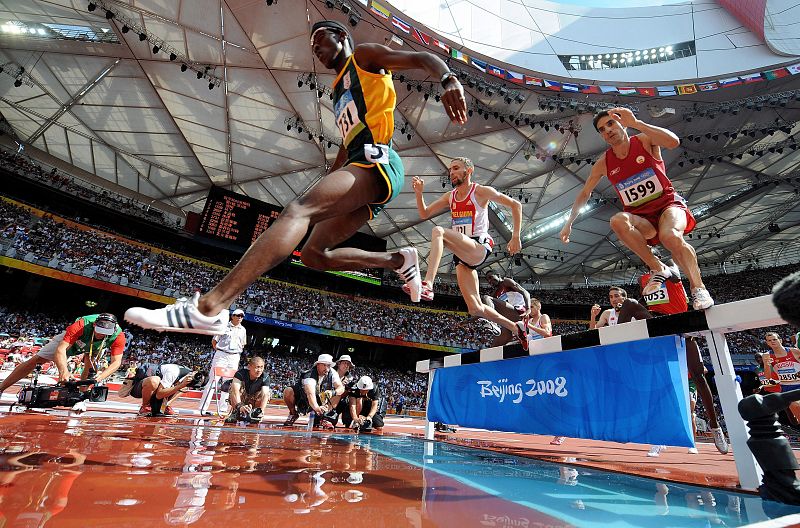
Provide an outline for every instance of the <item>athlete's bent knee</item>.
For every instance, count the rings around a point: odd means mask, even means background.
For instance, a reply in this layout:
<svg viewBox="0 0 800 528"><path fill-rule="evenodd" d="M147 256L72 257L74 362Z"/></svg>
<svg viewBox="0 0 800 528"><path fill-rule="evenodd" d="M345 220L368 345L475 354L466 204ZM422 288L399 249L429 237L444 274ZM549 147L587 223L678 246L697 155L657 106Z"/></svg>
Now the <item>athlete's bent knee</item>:
<svg viewBox="0 0 800 528"><path fill-rule="evenodd" d="M435 226L432 231L432 237L435 237L440 238L444 236L445 231L443 227L439 226Z"/></svg>
<svg viewBox="0 0 800 528"><path fill-rule="evenodd" d="M329 259L326 254L328 250L322 250L315 248L303 247L301 254L301 259L304 265L310 268L318 270L327 270Z"/></svg>
<svg viewBox="0 0 800 528"><path fill-rule="evenodd" d="M624 213L617 213L611 217L610 222L610 226L615 233L631 230L633 227L628 216Z"/></svg>

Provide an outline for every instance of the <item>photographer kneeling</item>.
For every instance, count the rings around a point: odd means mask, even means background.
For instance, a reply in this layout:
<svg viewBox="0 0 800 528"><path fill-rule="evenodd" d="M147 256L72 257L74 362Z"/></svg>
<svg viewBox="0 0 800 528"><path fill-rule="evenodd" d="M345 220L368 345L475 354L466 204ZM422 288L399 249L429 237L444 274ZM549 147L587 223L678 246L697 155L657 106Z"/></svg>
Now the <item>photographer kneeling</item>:
<svg viewBox="0 0 800 528"><path fill-rule="evenodd" d="M132 396L143 400L138 414L149 415L155 417L176 415L176 414L169 404L188 388L201 389L207 380L206 374L199 372L194 372L189 368L175 364L165 364L159 365L146 363L136 368L136 373L133 378L126 379L118 393L119 397Z"/></svg>
<svg viewBox="0 0 800 528"><path fill-rule="evenodd" d="M380 429L384 426L384 419L387 408L387 402L379 387L373 384L372 379L368 376L362 376L356 384L357 393L350 395L348 399L350 403L348 410L342 417L343 425L357 429L363 432L371 432L373 428Z"/></svg>
<svg viewBox="0 0 800 528"><path fill-rule="evenodd" d="M259 423L262 419L271 396L270 377L265 371L265 360L259 356L252 356L249 361L247 367L239 369L231 381L229 392L229 402L232 407L231 415L226 419L226 423L235 423L239 421L248 421L252 423Z"/></svg>
<svg viewBox="0 0 800 528"><path fill-rule="evenodd" d="M84 368L80 378L86 380L90 375L97 382L107 379L121 366L125 344L125 336L114 315L109 313L81 316L63 332L57 335L28 360L18 365L0 385L0 394L15 383L28 375L40 364L54 362L58 370L60 383L70 381L73 377L68 368L67 358L83 354ZM108 366L97 374L97 369L101 359L106 352L110 352L111 360Z"/></svg>

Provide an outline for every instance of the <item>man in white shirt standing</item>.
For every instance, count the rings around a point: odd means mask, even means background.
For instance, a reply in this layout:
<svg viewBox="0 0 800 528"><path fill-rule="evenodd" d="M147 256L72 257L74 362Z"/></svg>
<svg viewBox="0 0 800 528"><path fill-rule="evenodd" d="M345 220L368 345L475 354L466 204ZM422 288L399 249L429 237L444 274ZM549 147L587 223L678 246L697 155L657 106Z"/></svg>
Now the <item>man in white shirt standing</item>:
<svg viewBox="0 0 800 528"><path fill-rule="evenodd" d="M215 351L211 364L209 376L209 382L205 387L201 401L200 411L201 415L207 413L211 401L213 381L219 383L219 379L214 380L214 367L220 367L238 370L242 351L247 342L247 336L246 331L242 324L244 317L244 310L236 309L232 314L225 333L212 337L212 347ZM228 392L220 392L219 412L227 412L228 404Z"/></svg>

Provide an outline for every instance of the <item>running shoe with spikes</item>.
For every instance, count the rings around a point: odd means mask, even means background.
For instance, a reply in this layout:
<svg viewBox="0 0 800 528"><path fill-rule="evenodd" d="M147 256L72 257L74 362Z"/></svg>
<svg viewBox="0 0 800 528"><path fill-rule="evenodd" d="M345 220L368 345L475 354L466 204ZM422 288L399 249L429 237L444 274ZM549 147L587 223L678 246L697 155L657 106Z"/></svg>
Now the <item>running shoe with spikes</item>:
<svg viewBox="0 0 800 528"><path fill-rule="evenodd" d="M557 436L553 438L553 440L549 443L552 445L562 445L566 437L562 436Z"/></svg>
<svg viewBox="0 0 800 528"><path fill-rule="evenodd" d="M220 335L226 331L229 319L229 311L225 309L215 316L210 317L202 314L198 308L200 293L196 292L192 298L180 298L173 304L157 309L147 309L138 307L130 308L125 312L125 320L146 329L150 329L158 331L165 331L211 335Z"/></svg>
<svg viewBox="0 0 800 528"><path fill-rule="evenodd" d="M496 323L483 318L478 319L480 324L494 335L497 336L501 335L502 331L501 327Z"/></svg>
<svg viewBox="0 0 800 528"><path fill-rule="evenodd" d="M516 330L515 336L524 350L528 352L528 330L526 325L522 321L515 322Z"/></svg>
<svg viewBox="0 0 800 528"><path fill-rule="evenodd" d="M721 427L713 428L711 430L713 434L714 443L718 451L722 454L727 454L729 450L729 446L723 431Z"/></svg>
<svg viewBox="0 0 800 528"><path fill-rule="evenodd" d="M642 291L643 295L648 295L658 291L662 284L672 276L671 268L665 267L658 271L650 271L650 276Z"/></svg>
<svg viewBox="0 0 800 528"><path fill-rule="evenodd" d="M647 457L659 457L661 453L661 452L666 451L666 446L664 445L652 445L648 453L647 452Z"/></svg>
<svg viewBox="0 0 800 528"><path fill-rule="evenodd" d="M702 288L695 288L692 292L692 305L695 310L704 310L714 305L714 301L707 290L708 289Z"/></svg>
<svg viewBox="0 0 800 528"><path fill-rule="evenodd" d="M432 301L434 297L433 287L426 281L422 281L422 286L420 292L420 296L421 300ZM409 284L404 284L401 288L404 293L411 295L411 289Z"/></svg>
<svg viewBox="0 0 800 528"><path fill-rule="evenodd" d="M299 414L295 413L294 414L290 414L283 424L284 427L288 427L293 425L299 417Z"/></svg>
<svg viewBox="0 0 800 528"><path fill-rule="evenodd" d="M421 296L422 284L419 269L418 253L416 249L412 247L408 247L398 250L404 259L403 264L394 271L401 277L408 287L408 293L412 302L420 302Z"/></svg>

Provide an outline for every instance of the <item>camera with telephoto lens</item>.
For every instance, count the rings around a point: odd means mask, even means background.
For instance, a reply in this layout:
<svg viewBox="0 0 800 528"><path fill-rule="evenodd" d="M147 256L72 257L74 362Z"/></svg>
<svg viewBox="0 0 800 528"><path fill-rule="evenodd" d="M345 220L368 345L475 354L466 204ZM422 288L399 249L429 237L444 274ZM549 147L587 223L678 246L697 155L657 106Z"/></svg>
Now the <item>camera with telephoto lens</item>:
<svg viewBox="0 0 800 528"><path fill-rule="evenodd" d="M18 403L29 408L50 408L60 406L71 407L80 401L103 402L107 400L108 390L107 386L99 385L93 378L95 371L89 371L90 379L82 380L73 380L53 385L38 385L38 378L41 371L41 365L36 365L32 382L21 389L18 394ZM81 387L87 387L92 386L87 390L81 390Z"/></svg>
<svg viewBox="0 0 800 528"><path fill-rule="evenodd" d="M195 372L193 378L186 387L189 389L196 390L200 390L204 388L208 381L208 374L201 372Z"/></svg>
<svg viewBox="0 0 800 528"><path fill-rule="evenodd" d="M77 403L86 400L93 402L102 402L106 401L109 389L105 386L96 385L94 380L88 379L77 381L69 381L54 385L40 385L32 384L23 387L18 394L18 403L29 408L50 408L59 406L71 407ZM90 389L82 391L81 387L92 385Z"/></svg>

